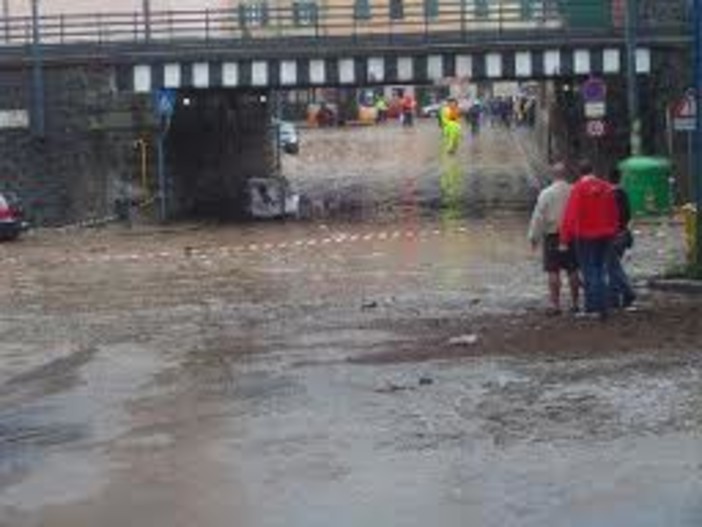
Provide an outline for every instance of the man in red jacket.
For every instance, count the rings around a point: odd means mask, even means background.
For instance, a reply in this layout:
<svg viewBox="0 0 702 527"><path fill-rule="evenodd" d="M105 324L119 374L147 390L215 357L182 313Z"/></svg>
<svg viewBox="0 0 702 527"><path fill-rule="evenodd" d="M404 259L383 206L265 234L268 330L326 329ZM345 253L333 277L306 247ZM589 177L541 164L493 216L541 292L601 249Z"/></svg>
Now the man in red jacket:
<svg viewBox="0 0 702 527"><path fill-rule="evenodd" d="M565 210L560 231L560 240L562 248L574 244L579 265L583 276L586 314L596 314L603 320L607 318L608 306L608 292L606 266L607 256L612 242L618 231L619 225L619 215L614 190L611 184L593 174L592 164L583 161L580 166L581 177L573 186Z"/></svg>

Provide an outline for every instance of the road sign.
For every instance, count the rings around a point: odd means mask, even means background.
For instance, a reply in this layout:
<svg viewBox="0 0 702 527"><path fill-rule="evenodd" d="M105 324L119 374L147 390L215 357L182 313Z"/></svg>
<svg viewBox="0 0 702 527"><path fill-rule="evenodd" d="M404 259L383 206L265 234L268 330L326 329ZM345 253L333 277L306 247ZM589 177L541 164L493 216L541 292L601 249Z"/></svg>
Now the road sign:
<svg viewBox="0 0 702 527"><path fill-rule="evenodd" d="M587 134L589 137L598 138L603 137L606 133L606 125L604 121L598 119L596 120L591 120L587 122L586 129Z"/></svg>
<svg viewBox="0 0 702 527"><path fill-rule="evenodd" d="M606 104L603 100L599 102L586 102L584 109L585 117L588 119L595 120L604 118L606 115Z"/></svg>
<svg viewBox="0 0 702 527"><path fill-rule="evenodd" d="M591 77L581 85L581 92L584 103L584 111L586 119L593 120L598 120L606 117L606 107L607 91L606 82L599 78Z"/></svg>
<svg viewBox="0 0 702 527"><path fill-rule="evenodd" d="M691 132L696 130L696 124L697 105L694 95L688 93L675 104L673 110L673 126L676 131L684 131Z"/></svg>
<svg viewBox="0 0 702 527"><path fill-rule="evenodd" d="M159 116L171 117L175 109L176 97L176 91L171 89L161 89L156 92L156 110Z"/></svg>
<svg viewBox="0 0 702 527"><path fill-rule="evenodd" d="M583 83L581 90L583 99L587 103L604 102L607 97L607 90L606 83L603 79L592 77Z"/></svg>

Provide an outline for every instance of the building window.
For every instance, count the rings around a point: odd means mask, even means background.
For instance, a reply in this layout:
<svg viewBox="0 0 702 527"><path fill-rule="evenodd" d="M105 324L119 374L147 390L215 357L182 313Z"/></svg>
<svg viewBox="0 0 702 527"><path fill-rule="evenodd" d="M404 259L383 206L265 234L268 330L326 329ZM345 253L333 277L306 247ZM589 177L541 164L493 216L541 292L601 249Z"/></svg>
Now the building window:
<svg viewBox="0 0 702 527"><path fill-rule="evenodd" d="M529 20L533 19L534 15L534 0L521 0L520 5L520 15L523 20Z"/></svg>
<svg viewBox="0 0 702 527"><path fill-rule="evenodd" d="M370 0L355 0L354 7L354 17L358 20L369 20L371 17L371 13Z"/></svg>
<svg viewBox="0 0 702 527"><path fill-rule="evenodd" d="M489 0L474 0L474 4L475 14L476 18L487 18L489 15Z"/></svg>
<svg viewBox="0 0 702 527"><path fill-rule="evenodd" d="M266 2L258 2L254 3L243 3L239 5L239 21L241 27L263 27L267 25L268 21L268 8Z"/></svg>
<svg viewBox="0 0 702 527"><path fill-rule="evenodd" d="M293 12L294 22L296 26L309 26L316 25L318 18L318 6L316 2L307 0L302 1L297 1L293 2Z"/></svg>
<svg viewBox="0 0 702 527"><path fill-rule="evenodd" d="M424 0L424 4L425 18L429 19L439 18L439 0Z"/></svg>
<svg viewBox="0 0 702 527"><path fill-rule="evenodd" d="M391 20L398 20L404 18L404 9L403 0L390 0L389 7L389 16Z"/></svg>

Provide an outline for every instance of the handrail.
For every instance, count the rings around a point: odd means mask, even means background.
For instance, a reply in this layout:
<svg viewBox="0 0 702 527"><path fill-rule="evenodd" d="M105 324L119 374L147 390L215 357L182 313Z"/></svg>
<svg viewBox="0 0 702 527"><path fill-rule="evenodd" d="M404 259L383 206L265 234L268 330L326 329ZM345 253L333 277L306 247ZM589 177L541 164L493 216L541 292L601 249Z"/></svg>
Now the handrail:
<svg viewBox="0 0 702 527"><path fill-rule="evenodd" d="M45 14L38 18L42 45L81 43L133 43L178 41L243 40L307 37L322 40L329 37L386 37L389 41L404 36L421 37L428 41L449 32L465 40L482 35L500 35L518 31L527 32L537 38L540 34L598 32L606 28L616 30L618 22L609 0L603 0L599 8L595 0L504 0L485 4L480 0L398 0L400 8L389 6L380 7L367 0L368 12L364 12L354 0L347 0L346 4L319 4L312 0L293 0L287 5L267 5L264 0L254 0L231 9L189 9L152 11L147 18L142 12L124 12L57 14ZM0 32L0 48L26 46L32 43L32 18L28 16L14 16L4 19ZM639 24L639 31L685 31L689 25L683 9L676 20L667 20L645 13ZM671 4L686 0L666 0Z"/></svg>

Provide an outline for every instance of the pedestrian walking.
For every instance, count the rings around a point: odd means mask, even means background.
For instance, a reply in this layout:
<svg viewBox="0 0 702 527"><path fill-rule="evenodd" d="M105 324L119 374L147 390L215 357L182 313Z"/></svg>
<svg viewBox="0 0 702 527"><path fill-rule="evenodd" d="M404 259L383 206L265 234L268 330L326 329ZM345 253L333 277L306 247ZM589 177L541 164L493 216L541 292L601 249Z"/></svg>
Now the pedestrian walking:
<svg viewBox="0 0 702 527"><path fill-rule="evenodd" d="M609 281L610 305L614 308L630 308L636 300L636 295L622 263L623 256L633 245L633 236L630 229L631 211L629 198L625 190L620 186L621 172L615 168L610 172L609 181L612 185L617 205L619 219L617 232L609 252L607 260L607 270Z"/></svg>
<svg viewBox="0 0 702 527"><path fill-rule="evenodd" d="M594 174L592 165L588 162L582 162L579 168L580 178L573 186L565 209L560 231L561 249L566 250L572 243L575 248L576 258L583 277L585 297L585 316L597 316L602 320L606 320L608 313L608 278L606 267L608 255L619 227L619 217L614 190L611 184Z"/></svg>
<svg viewBox="0 0 702 527"><path fill-rule="evenodd" d="M535 251L541 245L543 258L543 268L548 277L549 298L551 303L549 314L557 315L561 313L561 296L562 272L566 273L569 285L571 302L570 308L573 313L578 312L579 304L580 281L577 263L573 247L569 245L564 251L560 247L560 230L566 205L571 192L571 186L567 180L567 171L564 163L559 162L553 165L552 170L553 182L541 191L532 214L528 235L528 239Z"/></svg>
<svg viewBox="0 0 702 527"><path fill-rule="evenodd" d="M416 103L414 99L411 94L407 93L403 97L401 102L402 114L402 122L403 126L408 127L412 127L414 123L414 114L416 106Z"/></svg>

